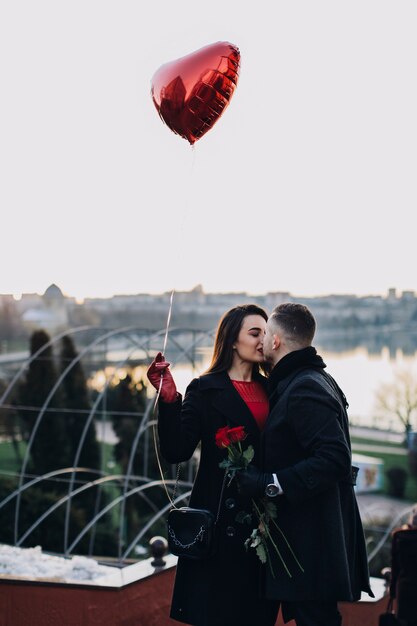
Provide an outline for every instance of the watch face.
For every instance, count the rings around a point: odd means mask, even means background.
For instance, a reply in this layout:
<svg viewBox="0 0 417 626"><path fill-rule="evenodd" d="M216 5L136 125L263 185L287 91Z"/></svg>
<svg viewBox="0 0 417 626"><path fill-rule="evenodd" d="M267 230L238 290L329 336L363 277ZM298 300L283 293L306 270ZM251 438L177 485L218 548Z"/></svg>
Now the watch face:
<svg viewBox="0 0 417 626"><path fill-rule="evenodd" d="M273 483L266 485L266 489L265 491L267 496L272 497L274 497L278 495L279 493L279 488Z"/></svg>

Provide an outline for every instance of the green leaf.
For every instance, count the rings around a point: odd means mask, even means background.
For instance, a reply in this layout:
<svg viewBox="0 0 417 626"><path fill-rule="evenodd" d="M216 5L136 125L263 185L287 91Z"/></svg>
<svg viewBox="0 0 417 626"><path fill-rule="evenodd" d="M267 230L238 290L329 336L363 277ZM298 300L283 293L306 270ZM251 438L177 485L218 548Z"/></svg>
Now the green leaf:
<svg viewBox="0 0 417 626"><path fill-rule="evenodd" d="M264 546L261 542L256 548L256 553L258 557L263 564L267 563L267 554Z"/></svg>
<svg viewBox="0 0 417 626"><path fill-rule="evenodd" d="M253 446L250 445L243 453L243 457L246 461L248 465L252 460L254 456L254 450Z"/></svg>

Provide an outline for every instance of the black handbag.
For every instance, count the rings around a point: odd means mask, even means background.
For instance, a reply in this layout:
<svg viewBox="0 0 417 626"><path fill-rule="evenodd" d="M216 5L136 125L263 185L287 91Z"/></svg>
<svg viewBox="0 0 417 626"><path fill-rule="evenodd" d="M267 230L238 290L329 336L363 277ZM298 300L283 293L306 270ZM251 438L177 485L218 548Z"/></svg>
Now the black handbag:
<svg viewBox="0 0 417 626"><path fill-rule="evenodd" d="M213 513L205 509L199 509L188 507L172 508L169 513L167 522L168 536L168 544L170 552L179 557L185 557L191 559L202 559L210 557L214 551L214 532L216 521Z"/></svg>
<svg viewBox="0 0 417 626"><path fill-rule="evenodd" d="M188 507L182 507L178 508L174 506L169 512L167 520L168 542L169 551L176 556L195 560L209 558L216 552L216 539L215 532L220 513L223 495L227 474L225 470L222 484L216 517L210 510ZM179 481L180 469L181 463L178 466L176 483L174 489L172 502L174 500L176 489Z"/></svg>

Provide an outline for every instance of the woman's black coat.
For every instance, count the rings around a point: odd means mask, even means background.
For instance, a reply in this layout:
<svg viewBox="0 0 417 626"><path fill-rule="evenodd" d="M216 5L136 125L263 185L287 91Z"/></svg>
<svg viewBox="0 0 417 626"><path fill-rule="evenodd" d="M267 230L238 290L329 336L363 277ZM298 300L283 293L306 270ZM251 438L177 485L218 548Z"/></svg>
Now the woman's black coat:
<svg viewBox="0 0 417 626"><path fill-rule="evenodd" d="M323 371L324 364L313 348L306 349L306 365L288 371L283 377L274 380L274 370L270 380L270 413L262 437L262 467L264 471L276 473L284 494L274 498L278 511L277 521L304 569L303 574L278 535L277 540L293 577L287 575L278 560L274 558L275 580L265 568L267 597L290 601L329 601L340 600L351 601L359 599L362 590L370 592L366 550L362 526L351 478L351 455L348 422L344 397L332 378ZM320 363L317 368L308 367L309 358L313 356L312 363Z"/></svg>
<svg viewBox="0 0 417 626"><path fill-rule="evenodd" d="M251 626L275 623L275 604L258 600L259 575L258 559L252 550L247 554L243 543L250 533L252 527L235 522L237 512L251 508L237 490L236 479L225 490L217 529L218 549L214 557L204 560L194 561L179 557L170 617L179 621L200 626ZM187 389L184 399L171 404L159 402L158 432L162 457L171 464L189 460L201 441L201 454L199 467L190 499L190 506L209 509L216 515L225 471L219 468L219 463L227 457L226 451L215 446L215 434L218 429L227 425L231 427L244 426L248 436L242 443L244 448L252 444L256 453L252 462L256 466L259 462L260 432L251 412L236 390L226 373L205 374L192 381ZM272 618L262 618L262 611L271 611ZM263 377L258 378L265 385Z"/></svg>

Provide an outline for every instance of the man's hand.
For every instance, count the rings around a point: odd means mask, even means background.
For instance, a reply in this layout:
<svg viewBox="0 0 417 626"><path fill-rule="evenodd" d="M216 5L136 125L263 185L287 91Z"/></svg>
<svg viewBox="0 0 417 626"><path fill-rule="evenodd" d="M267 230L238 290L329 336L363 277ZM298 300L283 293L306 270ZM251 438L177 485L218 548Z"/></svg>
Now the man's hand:
<svg viewBox="0 0 417 626"><path fill-rule="evenodd" d="M170 403L175 402L177 395L177 391L175 383L169 368L170 363L166 361L161 352L158 353L153 361L147 371L147 378L156 390L158 391L161 385L160 398L165 402ZM161 377L162 379L162 387L161 384Z"/></svg>
<svg viewBox="0 0 417 626"><path fill-rule="evenodd" d="M252 465L250 465L244 470L238 471L236 475L238 483L239 490L244 496L254 498L265 496L265 490L267 485L273 482L272 474L262 472Z"/></svg>

